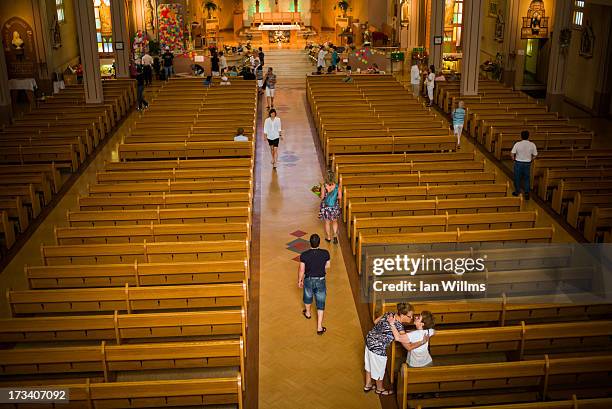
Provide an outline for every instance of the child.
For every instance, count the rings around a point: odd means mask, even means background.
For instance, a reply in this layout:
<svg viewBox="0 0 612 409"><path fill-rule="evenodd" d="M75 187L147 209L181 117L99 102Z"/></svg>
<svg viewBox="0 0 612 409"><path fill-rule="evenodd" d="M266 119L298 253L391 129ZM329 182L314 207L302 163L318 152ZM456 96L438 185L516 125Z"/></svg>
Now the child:
<svg viewBox="0 0 612 409"><path fill-rule="evenodd" d="M422 311L421 314L413 315L413 322L417 329L405 334L401 334L391 327L395 341L400 342L408 352L406 361L409 367L425 367L433 365L433 361L429 351L429 338L435 335L434 325L435 325L432 313L428 311Z"/></svg>
<svg viewBox="0 0 612 409"><path fill-rule="evenodd" d="M462 131L464 123L465 116L464 101L459 101L458 106L452 113L453 124L454 134L457 139L457 149L460 149L460 144Z"/></svg>

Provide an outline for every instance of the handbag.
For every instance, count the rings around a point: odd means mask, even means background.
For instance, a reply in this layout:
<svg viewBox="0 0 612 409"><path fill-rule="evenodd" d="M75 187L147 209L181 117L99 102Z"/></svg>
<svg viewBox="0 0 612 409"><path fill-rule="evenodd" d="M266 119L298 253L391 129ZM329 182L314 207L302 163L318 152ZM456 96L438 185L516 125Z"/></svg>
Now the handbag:
<svg viewBox="0 0 612 409"><path fill-rule="evenodd" d="M263 83L262 88L264 91L267 87L267 78L266 78Z"/></svg>

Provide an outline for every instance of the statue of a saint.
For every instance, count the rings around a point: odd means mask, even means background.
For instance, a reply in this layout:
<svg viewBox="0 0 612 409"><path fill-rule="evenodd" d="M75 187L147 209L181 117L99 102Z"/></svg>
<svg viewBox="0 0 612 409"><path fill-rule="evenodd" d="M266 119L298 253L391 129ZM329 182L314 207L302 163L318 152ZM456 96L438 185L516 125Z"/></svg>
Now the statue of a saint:
<svg viewBox="0 0 612 409"><path fill-rule="evenodd" d="M21 50L23 47L24 42L21 38L19 33L16 31L14 31L13 34L12 44L15 48L17 50Z"/></svg>

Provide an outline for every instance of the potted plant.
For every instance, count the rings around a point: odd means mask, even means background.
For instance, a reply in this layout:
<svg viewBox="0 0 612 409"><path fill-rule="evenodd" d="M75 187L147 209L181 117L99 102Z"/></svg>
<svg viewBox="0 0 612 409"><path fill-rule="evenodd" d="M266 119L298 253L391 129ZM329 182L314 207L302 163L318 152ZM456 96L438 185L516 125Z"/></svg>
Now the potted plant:
<svg viewBox="0 0 612 409"><path fill-rule="evenodd" d="M218 7L214 1L207 1L204 5L204 9L206 9L208 13L208 18L209 20L212 19L212 12L216 11L218 8Z"/></svg>
<svg viewBox="0 0 612 409"><path fill-rule="evenodd" d="M336 5L334 8L340 8L338 9L342 10L342 17L346 17L347 10L348 10L350 6L347 0L340 0Z"/></svg>

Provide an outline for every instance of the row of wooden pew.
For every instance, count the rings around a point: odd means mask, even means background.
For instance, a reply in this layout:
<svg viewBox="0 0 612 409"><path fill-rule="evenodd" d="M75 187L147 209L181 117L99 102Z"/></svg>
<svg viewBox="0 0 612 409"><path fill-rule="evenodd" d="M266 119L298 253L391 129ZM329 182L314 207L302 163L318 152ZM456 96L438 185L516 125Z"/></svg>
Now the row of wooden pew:
<svg viewBox="0 0 612 409"><path fill-rule="evenodd" d="M537 145L539 154L532 167L532 185L539 196L591 242L612 242L612 149L598 149L593 143L594 133L585 129L554 112L548 112L547 107L519 91L514 91L494 81L480 81L478 96L459 96L459 86L457 82L439 83L437 88L436 103L447 112L461 99L465 102L467 111L465 128L474 139L501 160L508 160L513 144L520 139L520 132L527 129L530 133L530 140Z"/></svg>
<svg viewBox="0 0 612 409"><path fill-rule="evenodd" d="M68 174L76 172L101 141L111 134L117 123L123 119L135 103L135 88L133 80L103 81L104 102L100 104L84 104L84 89L80 86L70 86L54 96L47 98L31 111L22 115L0 131L0 185L3 189L0 198L0 227L3 239L4 249L8 249L15 243L17 234L24 232L32 221L60 190Z"/></svg>
<svg viewBox="0 0 612 409"><path fill-rule="evenodd" d="M411 302L417 313L427 310L432 312L440 329L430 344L434 362L449 355L459 364L428 368L407 368L399 363L406 358L401 347L394 345L388 363L392 383L396 380L397 368L402 367L397 384L397 400L400 408L415 407L421 408L520 402L537 407L543 399L570 399L575 392L580 400L594 396L583 388L592 373L605 385L612 360L587 355L606 353L610 346L610 320L612 307L604 301L596 302L586 294L574 294L576 303L563 303L548 295L561 288L593 289L597 276L589 265L572 266L572 247L551 245L555 229L541 224L536 211L525 211L523 197L510 197L510 186L498 177L495 167L473 152L442 152L452 147L410 144L395 150L377 150L365 145L376 146L388 136L379 130L385 114L378 114L375 99L389 101L389 117L395 112L404 129L414 122L416 141L429 140L441 129L448 133L447 123L421 105L391 77L370 75L356 78L349 87L332 77L317 76L308 79L309 100L322 145L343 189L342 210L353 252L371 305L372 318L395 309L397 302ZM374 282L395 285L415 278L405 271L388 271L382 276L372 274L371 267L375 258L412 252L444 257L484 257L486 269L481 273L466 273L465 279L486 281L492 297L487 301L455 300L448 293L419 300L410 289L368 293ZM543 358L543 354L571 350L586 351L586 356L566 365L555 356ZM443 271L417 273L416 281L431 282L458 278ZM492 355L492 363L473 364L473 355ZM557 382L560 372L551 372L549 362L565 367L564 378ZM341 136L348 147L341 150L329 149ZM582 365L598 361L601 366L582 371ZM353 114L345 111L348 103L359 108ZM591 318L598 321L580 323L571 321ZM499 360L499 353L507 355L507 359ZM605 399L592 404L606 405ZM534 302L533 293L541 294Z"/></svg>
<svg viewBox="0 0 612 409"><path fill-rule="evenodd" d="M232 87L204 87L200 79L171 79L150 99L150 108L139 115L119 147L121 162L108 162L86 194L78 199L78 210L68 212L65 225L55 228L55 242L41 245L41 265L24 267L31 289L9 291L7 295L13 317L0 321L0 337L16 347L0 351L0 372L23 385L62 385L70 388L70 407L143 407L229 405L241 408L245 383L246 342L253 183L254 140L235 142L226 138L242 126L248 135L254 135L257 91L254 81L232 81ZM218 148L194 151L189 156L167 148L167 137L184 137L177 145L189 146L193 128L180 128L183 123L200 123L203 136L208 126L224 131L206 133L206 143ZM130 140L140 134L147 139Z"/></svg>

